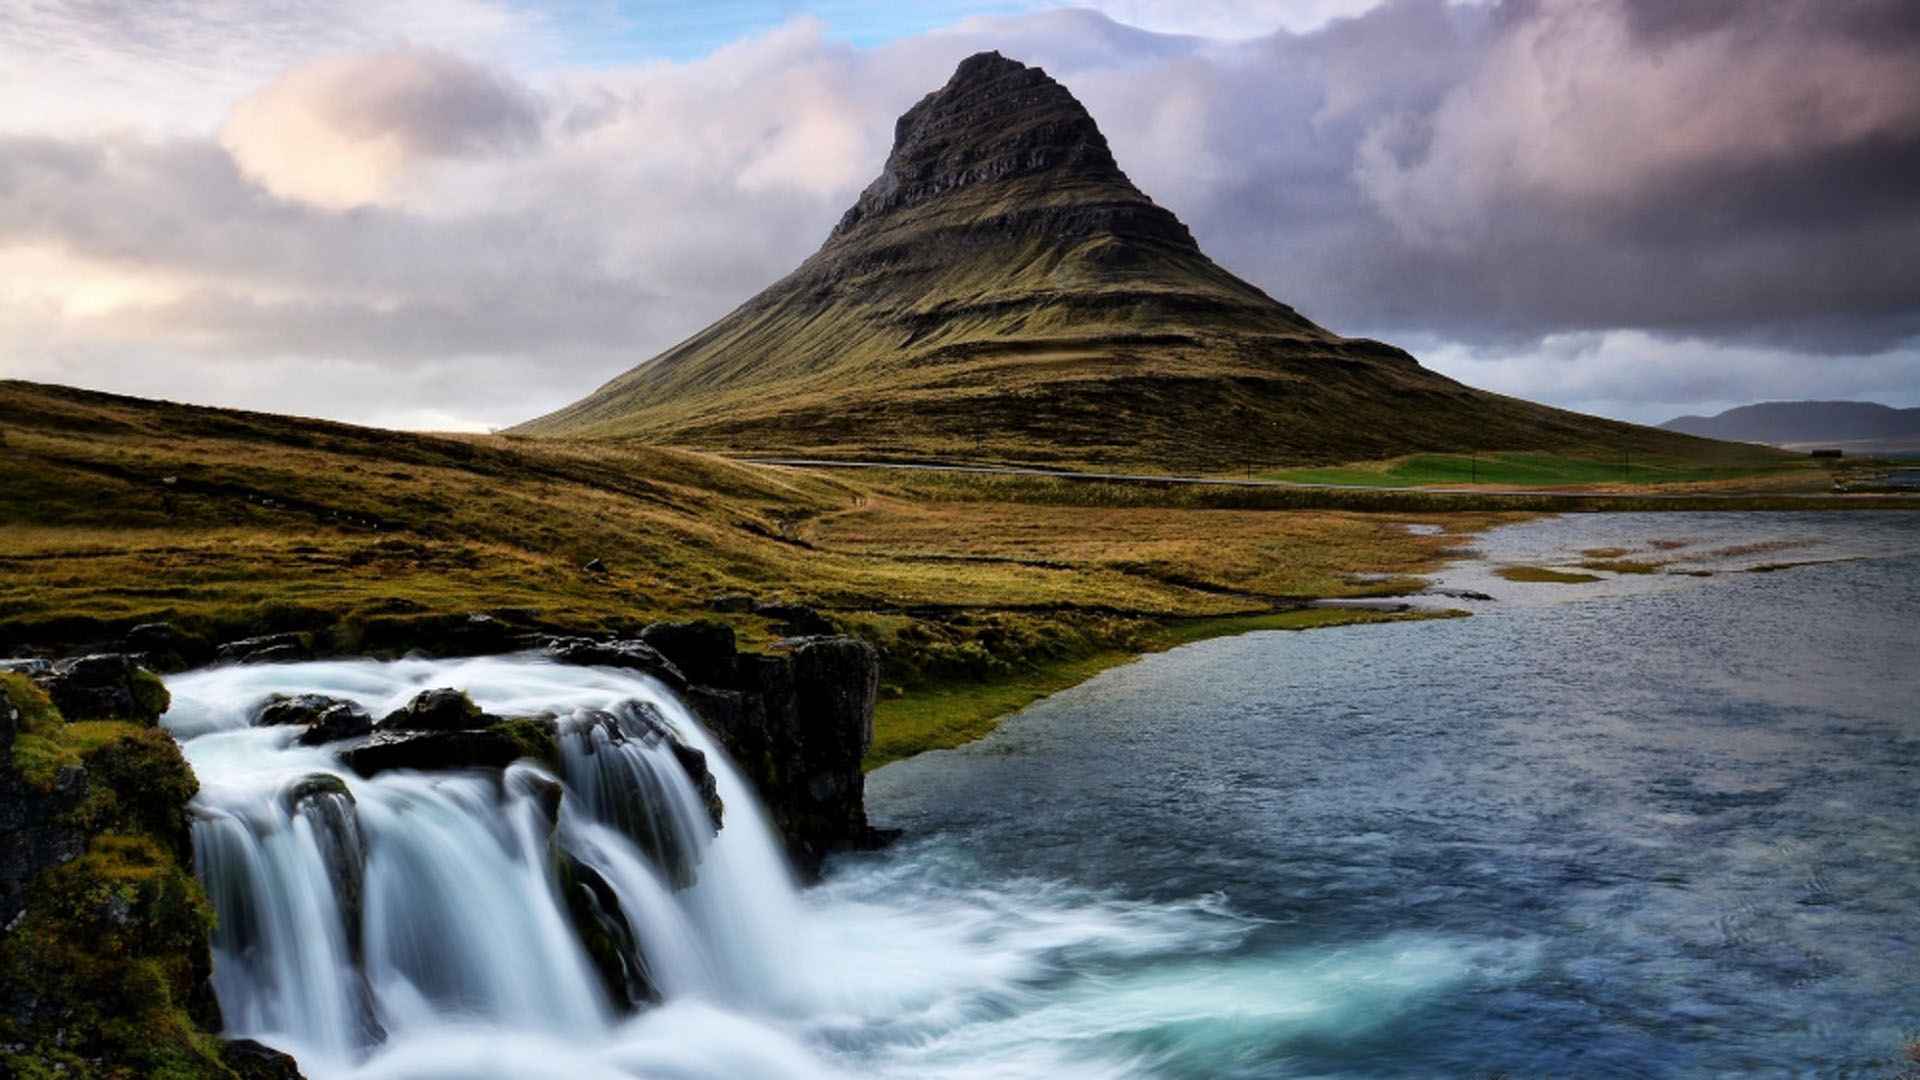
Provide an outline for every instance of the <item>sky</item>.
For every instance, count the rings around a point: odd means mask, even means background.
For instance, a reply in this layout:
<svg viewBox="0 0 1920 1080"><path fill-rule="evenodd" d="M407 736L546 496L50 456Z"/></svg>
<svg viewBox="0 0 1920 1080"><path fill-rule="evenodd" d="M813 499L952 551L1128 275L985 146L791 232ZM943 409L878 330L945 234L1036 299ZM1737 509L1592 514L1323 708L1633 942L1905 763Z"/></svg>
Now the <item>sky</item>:
<svg viewBox="0 0 1920 1080"><path fill-rule="evenodd" d="M983 48L1044 67L1087 104L1134 183L1186 221L1212 258L1330 329L1400 343L1431 367L1479 387L1646 423L1763 399L1859 399L1920 406L1920 3L1886 0L1100 0L1075 8L1036 0L708 0L700 4L639 0L0 0L0 376L405 428L478 430L512 424L568 403L729 311L809 255L882 164L896 116Z"/></svg>

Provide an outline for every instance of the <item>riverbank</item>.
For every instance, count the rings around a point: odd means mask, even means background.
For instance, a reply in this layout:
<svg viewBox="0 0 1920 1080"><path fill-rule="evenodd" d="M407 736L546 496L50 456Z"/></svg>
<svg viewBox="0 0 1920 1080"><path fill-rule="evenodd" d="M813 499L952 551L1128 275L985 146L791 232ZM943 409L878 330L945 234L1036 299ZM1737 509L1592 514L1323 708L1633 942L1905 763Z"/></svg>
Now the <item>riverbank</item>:
<svg viewBox="0 0 1920 1080"><path fill-rule="evenodd" d="M711 619L732 627L744 648L766 649L793 635L852 632L882 649L886 739L905 701L927 706L898 730L925 743L914 727L975 730L984 699L1015 700L1172 640L1209 620L1273 617L1319 598L1405 594L1478 530L1514 514L1296 508L1252 502L1216 489L1151 490L1092 484L1064 493L1043 482L1000 487L894 475L826 476L638 445L415 435L4 382L0 387L0 653L52 655L165 648L182 667L227 658L497 654L552 635L628 636L659 620Z"/></svg>
<svg viewBox="0 0 1920 1080"><path fill-rule="evenodd" d="M1405 596L1487 529L1545 511L1634 508L1634 501L1422 492L1383 492L1118 482L877 470L831 473L756 465L700 453L622 443L421 435L0 382L0 654L142 651L160 623L183 664L236 658L495 654L556 635L629 636L659 620L713 619L729 626L746 649L768 649L797 634L854 633L882 652L878 762L977 736L999 715L1132 656L1264 620L1310 624L1333 616L1298 613L1315 599ZM1920 506L1920 498L1834 497L1820 506ZM1805 510L1810 502L1759 493L1751 506ZM1650 491L1644 509L1682 510L1691 504ZM1748 508L1749 502L1715 499L1712 509Z"/></svg>

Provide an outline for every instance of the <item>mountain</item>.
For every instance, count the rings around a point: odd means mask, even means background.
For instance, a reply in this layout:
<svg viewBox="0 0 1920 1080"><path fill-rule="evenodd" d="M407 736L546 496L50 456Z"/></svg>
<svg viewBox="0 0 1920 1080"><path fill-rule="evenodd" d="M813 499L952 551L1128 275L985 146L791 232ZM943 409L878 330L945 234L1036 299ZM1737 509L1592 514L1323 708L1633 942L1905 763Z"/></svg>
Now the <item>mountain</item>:
<svg viewBox="0 0 1920 1080"><path fill-rule="evenodd" d="M1686 453L1690 440L1477 391L1434 373L1391 344L1335 335L1209 260L1182 222L1131 184L1087 110L1046 72L990 52L963 60L948 82L900 117L886 165L816 253L790 274L695 336L617 377L583 400L515 429L522 435L638 438L714 449L858 456L987 456L1031 462L1116 463L1186 468L1378 458L1420 450L1588 448Z"/></svg>
<svg viewBox="0 0 1920 1080"><path fill-rule="evenodd" d="M1920 408L1897 409L1877 403L1848 401L1765 402L1733 408L1711 417L1684 415L1660 425L1667 430L1709 438L1783 445L1815 443L1893 445L1920 445Z"/></svg>

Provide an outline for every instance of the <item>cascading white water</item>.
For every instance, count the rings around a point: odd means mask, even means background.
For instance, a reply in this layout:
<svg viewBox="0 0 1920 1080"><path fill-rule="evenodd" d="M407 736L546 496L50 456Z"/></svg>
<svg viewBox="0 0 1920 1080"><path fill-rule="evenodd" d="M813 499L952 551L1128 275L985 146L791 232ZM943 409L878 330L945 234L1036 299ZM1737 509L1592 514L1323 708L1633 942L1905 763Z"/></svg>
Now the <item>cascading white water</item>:
<svg viewBox="0 0 1920 1080"><path fill-rule="evenodd" d="M230 1029L286 1046L315 1074L351 1072L419 1033L461 1023L583 1039L603 1038L626 1004L611 1001L568 914L557 859L574 858L608 883L637 944L635 960L662 998L748 999L772 1005L801 994L768 958L797 917L794 883L750 790L677 700L651 679L524 662L476 661L463 664L347 663L220 669L177 678L168 721L203 781L195 827L196 864L221 919L215 940L216 986ZM366 780L342 766L330 750L293 745L294 730L248 727L252 707L272 692L298 689L351 699L377 714L396 707L426 685L459 684L490 710L560 713L561 778L523 761L503 774L388 772ZM725 808L726 827L717 837L703 798L665 741L643 729L655 722L706 754ZM563 782L556 821L540 792Z"/></svg>
<svg viewBox="0 0 1920 1080"><path fill-rule="evenodd" d="M752 791L687 709L660 684L632 672L572 667L513 657L464 661L348 661L218 668L169 679L174 705L165 719L202 782L194 803L196 866L218 911L213 976L230 1035L253 1037L293 1053L312 1080L700 1077L1111 1077L1152 1073L1152 1063L1117 1035L1193 1014L1187 981L1211 980L1206 1007L1250 1010L1275 1022L1321 1024L1292 981L1245 970L1188 966L1235 949L1257 925L1209 901L1166 904L1126 902L1051 882L977 882L960 852L930 845L855 864L803 895ZM491 714L560 716L559 775L525 760L501 772L352 774L330 748L297 746L296 729L249 726L255 706L270 693L318 693L356 701L377 717L435 686L463 688ZM638 983L654 1000L634 1010L591 959L562 883L565 858L598 878L625 924ZM724 811L717 835L707 805L655 725L705 753ZM1441 985L1483 961L1446 952L1407 975L1418 986ZM1104 971L1167 964L1176 972L1121 994Z"/></svg>

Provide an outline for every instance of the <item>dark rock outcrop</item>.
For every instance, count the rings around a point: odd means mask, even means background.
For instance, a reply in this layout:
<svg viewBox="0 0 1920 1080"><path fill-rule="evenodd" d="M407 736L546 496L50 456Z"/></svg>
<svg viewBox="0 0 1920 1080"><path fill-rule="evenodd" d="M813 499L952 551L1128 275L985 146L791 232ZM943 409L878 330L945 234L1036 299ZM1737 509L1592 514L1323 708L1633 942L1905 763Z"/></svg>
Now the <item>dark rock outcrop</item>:
<svg viewBox="0 0 1920 1080"><path fill-rule="evenodd" d="M141 667L125 654L106 653L88 655L57 661L47 672L33 677L68 720L125 720L153 724L170 705L169 694L157 676Z"/></svg>
<svg viewBox="0 0 1920 1080"><path fill-rule="evenodd" d="M221 662L238 663L278 663L303 661L313 658L309 640L303 635L295 633L281 633L243 639L222 645L217 649L217 657Z"/></svg>
<svg viewBox="0 0 1920 1080"><path fill-rule="evenodd" d="M210 662L216 655L214 648L205 638L182 630L167 621L136 625L126 633L119 647L137 658L138 662L153 671L164 673L174 673Z"/></svg>
<svg viewBox="0 0 1920 1080"><path fill-rule="evenodd" d="M693 684L725 685L731 680L737 648L734 631L731 626L713 619L683 622L656 622L645 627L640 634L641 641L663 655Z"/></svg>
<svg viewBox="0 0 1920 1080"><path fill-rule="evenodd" d="M707 604L707 610L718 613L743 613L751 611L755 605L755 599L751 594L734 592L711 597Z"/></svg>
<svg viewBox="0 0 1920 1080"><path fill-rule="evenodd" d="M631 1011L659 1001L660 995L644 967L636 938L615 891L596 870L563 851L558 853L560 885L572 923L611 1000Z"/></svg>
<svg viewBox="0 0 1920 1080"><path fill-rule="evenodd" d="M465 692L450 688L437 688L420 692L405 706L388 714L374 725L375 729L384 732L447 732L466 731L486 727L500 719L486 715Z"/></svg>
<svg viewBox="0 0 1920 1080"><path fill-rule="evenodd" d="M303 778L289 786L282 796L290 811L307 819L326 867L341 914L348 947L357 960L361 949L365 860L365 851L358 824L356 800L343 780L331 774L317 773Z"/></svg>
<svg viewBox="0 0 1920 1080"><path fill-rule="evenodd" d="M261 705L254 719L255 726L301 726L307 729L296 740L302 745L315 746L369 734L373 727L372 717L363 708L352 702L317 694L302 694L293 696L273 695Z"/></svg>
<svg viewBox="0 0 1920 1080"><path fill-rule="evenodd" d="M862 760L872 740L872 718L878 683L878 654L871 645L852 637L802 639L785 655L740 654L728 684L691 687L688 700L761 795L798 868L809 877L817 875L826 856L834 851L870 848L883 839L870 827L865 814Z"/></svg>
<svg viewBox="0 0 1920 1080"><path fill-rule="evenodd" d="M600 666L635 670L654 676L673 689L682 691L688 684L687 677L657 649L641 640L626 640L602 642L586 638L573 637L552 639L544 649L545 657L558 663L581 666Z"/></svg>
<svg viewBox="0 0 1920 1080"><path fill-rule="evenodd" d="M251 1039L236 1039L224 1042L221 1051L221 1062L241 1080L305 1080L293 1057Z"/></svg>
<svg viewBox="0 0 1920 1080"><path fill-rule="evenodd" d="M525 745L510 734L492 727L478 730L417 732L377 732L366 742L341 751L341 761L359 775L368 778L393 769L409 769L426 771L471 768L501 769L527 755Z"/></svg>
<svg viewBox="0 0 1920 1080"><path fill-rule="evenodd" d="M777 621L780 634L791 637L806 637L838 634L838 628L832 621L813 608L800 604L775 602L756 605L753 613Z"/></svg>

